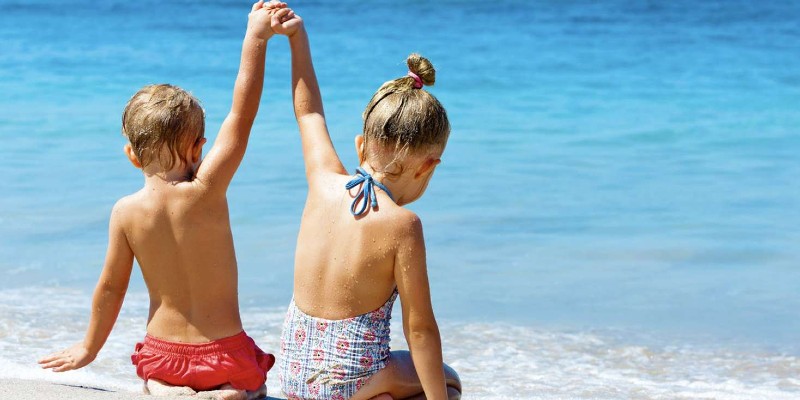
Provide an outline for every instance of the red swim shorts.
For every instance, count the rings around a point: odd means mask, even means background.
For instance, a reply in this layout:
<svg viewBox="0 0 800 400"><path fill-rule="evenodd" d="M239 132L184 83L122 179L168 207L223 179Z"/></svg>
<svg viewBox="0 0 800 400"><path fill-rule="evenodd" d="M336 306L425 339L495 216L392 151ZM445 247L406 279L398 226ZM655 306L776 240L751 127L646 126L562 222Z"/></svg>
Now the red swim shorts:
<svg viewBox="0 0 800 400"><path fill-rule="evenodd" d="M233 336L205 343L183 343L166 341L147 335L142 343L137 343L131 359L136 368L138 376L146 381L153 378L174 386L187 386L199 391L215 389L221 385L229 383L235 388L241 390L256 390L265 383L267 373L275 361L275 357L262 351L249 336L242 332Z"/></svg>

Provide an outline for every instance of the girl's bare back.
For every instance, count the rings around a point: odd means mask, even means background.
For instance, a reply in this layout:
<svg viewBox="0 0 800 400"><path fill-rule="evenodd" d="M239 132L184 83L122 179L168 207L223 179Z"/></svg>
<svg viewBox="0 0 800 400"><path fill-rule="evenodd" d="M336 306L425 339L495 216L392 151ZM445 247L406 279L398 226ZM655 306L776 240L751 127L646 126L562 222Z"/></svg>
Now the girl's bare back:
<svg viewBox="0 0 800 400"><path fill-rule="evenodd" d="M347 191L344 186L353 176L330 173L326 181L330 183L310 190L300 227L295 262L294 298L299 308L313 316L329 319L343 319L366 313L380 307L391 295L396 287L394 277L394 261L400 234L400 218L409 218L408 211L394 204L387 194L379 189L377 196L380 206L361 216L355 217L349 211L357 189Z"/></svg>

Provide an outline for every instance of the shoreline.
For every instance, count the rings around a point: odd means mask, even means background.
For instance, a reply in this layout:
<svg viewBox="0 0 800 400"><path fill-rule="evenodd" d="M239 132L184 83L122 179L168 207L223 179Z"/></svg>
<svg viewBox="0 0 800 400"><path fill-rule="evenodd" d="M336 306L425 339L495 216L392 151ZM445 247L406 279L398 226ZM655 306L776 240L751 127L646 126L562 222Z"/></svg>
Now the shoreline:
<svg viewBox="0 0 800 400"><path fill-rule="evenodd" d="M59 383L40 380L34 380L7 378L0 378L0 398L7 399L16 399L49 400L53 399L72 400L101 400L105 399L130 400L162 399L167 400L184 400L199 399L195 396L151 396L140 393L130 392L86 385ZM279 397L270 396L266 399L279 400Z"/></svg>

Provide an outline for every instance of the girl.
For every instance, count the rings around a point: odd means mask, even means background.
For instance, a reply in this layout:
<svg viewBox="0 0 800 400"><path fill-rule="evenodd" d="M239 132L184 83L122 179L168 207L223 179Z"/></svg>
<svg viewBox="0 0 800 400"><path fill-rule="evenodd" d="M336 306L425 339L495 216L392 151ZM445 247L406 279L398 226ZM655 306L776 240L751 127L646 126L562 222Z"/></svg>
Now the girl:
<svg viewBox="0 0 800 400"><path fill-rule="evenodd" d="M425 397L429 399L460 398L461 385L457 374L442 362L441 342L430 299L421 219L402 206L416 200L423 194L444 150L450 128L445 110L435 98L421 87L434 84L435 70L428 60L414 53L408 57L409 75L385 83L374 95L363 113L364 131L354 139L360 163L355 175L348 174L333 148L326 125L321 98L312 63L307 35L302 19L295 14L293 18L273 28L278 33L288 35L292 54L292 82L295 112L300 131L309 191L299 233L295 263L294 294L282 332L280 376L283 390L289 398L318 399L352 399ZM389 351L389 322L393 303L398 294L402 301L403 327L410 351Z"/></svg>

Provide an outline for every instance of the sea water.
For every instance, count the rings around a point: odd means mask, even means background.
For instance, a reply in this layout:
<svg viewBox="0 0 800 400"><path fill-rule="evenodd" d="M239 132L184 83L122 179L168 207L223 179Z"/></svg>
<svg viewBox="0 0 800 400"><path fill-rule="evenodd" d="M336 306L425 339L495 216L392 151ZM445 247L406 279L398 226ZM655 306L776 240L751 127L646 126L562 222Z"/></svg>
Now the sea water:
<svg viewBox="0 0 800 400"><path fill-rule="evenodd" d="M800 397L800 189L800 134L800 4L789 1L494 1L299 1L291 4L306 21L333 141L348 170L356 166L352 137L360 132L363 107L382 82L406 74L405 57L413 51L427 56L437 68L437 84L429 89L447 108L453 129L443 160L425 196L409 207L421 216L425 230L433 302L442 333L445 360L461 373L466 398L653 398L786 399ZM38 370L36 358L81 339L87 323L92 289L103 263L109 211L117 199L142 187L142 178L121 153L120 115L129 97L144 84L168 82L188 89L202 101L207 115L207 134L212 140L229 108L249 6L248 2L66 1L51 4L0 0L0 333L0 377L23 377L137 390L140 384L127 357L144 332L148 298L140 274L136 271L115 329L95 363L82 370L61 375ZM291 108L289 52L285 38L276 37L269 42L264 95L246 157L228 193L238 261L244 326L265 350L276 352L283 314L291 296L293 252L306 188L298 135ZM396 313L392 348L406 348ZM277 380L270 377L270 393L278 394Z"/></svg>

